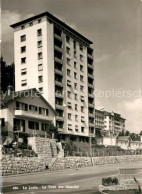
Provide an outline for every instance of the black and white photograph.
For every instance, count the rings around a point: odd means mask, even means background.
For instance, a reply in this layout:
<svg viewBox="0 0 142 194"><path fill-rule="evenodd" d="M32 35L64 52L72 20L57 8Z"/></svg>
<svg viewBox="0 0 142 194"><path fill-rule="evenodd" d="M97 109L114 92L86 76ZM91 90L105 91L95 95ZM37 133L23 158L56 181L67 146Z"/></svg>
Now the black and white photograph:
<svg viewBox="0 0 142 194"><path fill-rule="evenodd" d="M0 156L0 193L5 194L92 194L142 194L142 188L142 0L1 0L0 16L1 20L0 41L1 60L0 71Z"/></svg>

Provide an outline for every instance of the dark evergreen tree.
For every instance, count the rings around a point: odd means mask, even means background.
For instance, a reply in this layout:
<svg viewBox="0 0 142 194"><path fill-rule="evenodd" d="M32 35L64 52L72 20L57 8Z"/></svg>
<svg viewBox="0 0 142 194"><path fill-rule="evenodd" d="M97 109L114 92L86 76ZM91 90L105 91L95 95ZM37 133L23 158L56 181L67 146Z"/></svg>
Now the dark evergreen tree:
<svg viewBox="0 0 142 194"><path fill-rule="evenodd" d="M0 61L1 59L1 92L5 93L6 92L9 85L12 86L13 90L15 90L15 66L13 62L11 65L6 64L6 63L3 59L3 57L1 57Z"/></svg>

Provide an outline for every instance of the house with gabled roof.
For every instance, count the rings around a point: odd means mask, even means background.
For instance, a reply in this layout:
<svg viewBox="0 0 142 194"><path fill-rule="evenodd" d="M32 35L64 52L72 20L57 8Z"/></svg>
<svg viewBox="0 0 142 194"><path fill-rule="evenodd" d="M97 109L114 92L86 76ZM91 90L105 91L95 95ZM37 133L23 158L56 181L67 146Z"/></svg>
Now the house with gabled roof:
<svg viewBox="0 0 142 194"><path fill-rule="evenodd" d="M5 95L1 96L1 122L2 134L18 133L35 134L42 136L45 134L45 131L49 124L51 123L55 124L55 110L39 92L37 89L33 88L34 89L30 89L14 92L9 92Z"/></svg>

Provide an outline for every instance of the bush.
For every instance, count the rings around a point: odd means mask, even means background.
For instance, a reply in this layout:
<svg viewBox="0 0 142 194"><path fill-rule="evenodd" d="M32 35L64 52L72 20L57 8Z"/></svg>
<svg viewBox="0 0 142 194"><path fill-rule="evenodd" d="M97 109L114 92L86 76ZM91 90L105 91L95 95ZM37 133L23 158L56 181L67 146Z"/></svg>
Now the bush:
<svg viewBox="0 0 142 194"><path fill-rule="evenodd" d="M106 177L108 178L103 178L102 181L102 185L107 186L113 185L117 185L118 183L118 178L116 177Z"/></svg>

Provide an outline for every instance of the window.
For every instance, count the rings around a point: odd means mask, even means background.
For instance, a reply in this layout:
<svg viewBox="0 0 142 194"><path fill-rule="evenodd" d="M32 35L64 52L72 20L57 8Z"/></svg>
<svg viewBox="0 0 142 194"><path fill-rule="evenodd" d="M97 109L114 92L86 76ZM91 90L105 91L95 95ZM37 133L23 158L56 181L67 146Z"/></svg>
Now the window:
<svg viewBox="0 0 142 194"><path fill-rule="evenodd" d="M37 42L37 44L38 48L42 47L42 41L41 40Z"/></svg>
<svg viewBox="0 0 142 194"><path fill-rule="evenodd" d="M70 54L70 48L68 47L66 47L66 53L69 54Z"/></svg>
<svg viewBox="0 0 142 194"><path fill-rule="evenodd" d="M42 109L43 108L39 107L39 114L42 114Z"/></svg>
<svg viewBox="0 0 142 194"><path fill-rule="evenodd" d="M72 131L70 130L72 130L72 125L70 124L68 124L68 130Z"/></svg>
<svg viewBox="0 0 142 194"><path fill-rule="evenodd" d="M5 127L5 118L1 118L1 127Z"/></svg>
<svg viewBox="0 0 142 194"><path fill-rule="evenodd" d="M84 90L84 86L80 85L80 91L83 92Z"/></svg>
<svg viewBox="0 0 142 194"><path fill-rule="evenodd" d="M39 53L38 54L38 60L42 59L42 52L41 52Z"/></svg>
<svg viewBox="0 0 142 194"><path fill-rule="evenodd" d="M21 62L22 64L26 63L26 57L22 58L21 57Z"/></svg>
<svg viewBox="0 0 142 194"><path fill-rule="evenodd" d="M83 51L83 46L84 45L80 44L80 51Z"/></svg>
<svg viewBox="0 0 142 194"><path fill-rule="evenodd" d="M77 112L77 104L75 104L75 109Z"/></svg>
<svg viewBox="0 0 142 194"><path fill-rule="evenodd" d="M21 82L21 86L27 86L27 80L22 80Z"/></svg>
<svg viewBox="0 0 142 194"><path fill-rule="evenodd" d="M50 124L41 123L41 129L42 131L46 131L48 129L49 125Z"/></svg>
<svg viewBox="0 0 142 194"><path fill-rule="evenodd" d="M71 72L68 68L67 71L67 75L70 76L72 76L70 74Z"/></svg>
<svg viewBox="0 0 142 194"><path fill-rule="evenodd" d="M84 108L85 107L81 106L81 112L84 112Z"/></svg>
<svg viewBox="0 0 142 194"><path fill-rule="evenodd" d="M21 42L27 41L26 40L26 35L22 35L21 38Z"/></svg>
<svg viewBox="0 0 142 194"><path fill-rule="evenodd" d="M26 75L27 73L26 67L25 69L21 69L21 75Z"/></svg>
<svg viewBox="0 0 142 194"><path fill-rule="evenodd" d="M84 78L81 74L80 76L80 81L83 82L83 78Z"/></svg>
<svg viewBox="0 0 142 194"><path fill-rule="evenodd" d="M74 78L77 79L77 74L78 73L74 72Z"/></svg>
<svg viewBox="0 0 142 194"><path fill-rule="evenodd" d="M82 71L83 73L84 70L82 65L80 65L80 71Z"/></svg>
<svg viewBox="0 0 142 194"><path fill-rule="evenodd" d="M75 131L78 132L78 125L75 125Z"/></svg>
<svg viewBox="0 0 142 194"><path fill-rule="evenodd" d="M43 87L40 87L39 90L40 93L44 92L43 91Z"/></svg>
<svg viewBox="0 0 142 194"><path fill-rule="evenodd" d="M71 81L69 80L67 80L67 86L71 87Z"/></svg>
<svg viewBox="0 0 142 194"><path fill-rule="evenodd" d="M67 91L68 98L71 98L71 92L69 91Z"/></svg>
<svg viewBox="0 0 142 194"><path fill-rule="evenodd" d="M83 115L82 117L81 115L81 122L85 122Z"/></svg>
<svg viewBox="0 0 142 194"><path fill-rule="evenodd" d="M68 36L66 36L66 42L69 43L70 43L70 37Z"/></svg>
<svg viewBox="0 0 142 194"><path fill-rule="evenodd" d="M21 29L25 29L25 26L23 25L22 24Z"/></svg>
<svg viewBox="0 0 142 194"><path fill-rule="evenodd" d="M29 26L33 26L33 22L31 22L30 21Z"/></svg>
<svg viewBox="0 0 142 194"><path fill-rule="evenodd" d="M49 110L47 109L45 111L47 117L49 114Z"/></svg>
<svg viewBox="0 0 142 194"><path fill-rule="evenodd" d="M27 52L26 51L26 46L22 46L24 47L21 47L21 53Z"/></svg>
<svg viewBox="0 0 142 194"><path fill-rule="evenodd" d="M81 131L83 134L84 130L84 127L81 127Z"/></svg>
<svg viewBox="0 0 142 194"><path fill-rule="evenodd" d="M74 89L78 90L77 89L77 83L74 83Z"/></svg>
<svg viewBox="0 0 142 194"><path fill-rule="evenodd" d="M84 102L84 96L81 96L81 101Z"/></svg>
<svg viewBox="0 0 142 194"><path fill-rule="evenodd" d="M72 109L72 107L71 102L68 102L68 108L71 109Z"/></svg>
<svg viewBox="0 0 142 194"><path fill-rule="evenodd" d="M42 29L38 29L37 32L37 36L41 36L42 34Z"/></svg>
<svg viewBox="0 0 142 194"><path fill-rule="evenodd" d="M77 64L78 63L74 62L74 68L77 69Z"/></svg>
<svg viewBox="0 0 142 194"><path fill-rule="evenodd" d="M71 59L67 58L67 64L70 65L70 60Z"/></svg>
<svg viewBox="0 0 142 194"><path fill-rule="evenodd" d="M74 53L74 58L77 58L77 55L75 50Z"/></svg>
<svg viewBox="0 0 142 194"><path fill-rule="evenodd" d="M38 122L28 121L28 125L29 129L35 130L39 130L39 123Z"/></svg>
<svg viewBox="0 0 142 194"><path fill-rule="evenodd" d="M74 40L73 42L74 50L76 50L76 41Z"/></svg>
<svg viewBox="0 0 142 194"><path fill-rule="evenodd" d="M78 121L78 115L75 115L75 121Z"/></svg>
<svg viewBox="0 0 142 194"><path fill-rule="evenodd" d="M41 82L43 82L43 76L38 76L38 80L39 84Z"/></svg>
<svg viewBox="0 0 142 194"><path fill-rule="evenodd" d="M68 113L68 119L71 120L71 113Z"/></svg>
<svg viewBox="0 0 142 194"><path fill-rule="evenodd" d="M84 62L83 61L83 55L80 55L80 61Z"/></svg>
<svg viewBox="0 0 142 194"><path fill-rule="evenodd" d="M41 23L42 20L40 19L38 19L38 23Z"/></svg>
<svg viewBox="0 0 142 194"><path fill-rule="evenodd" d="M77 94L74 94L74 97L76 101L77 99Z"/></svg>
<svg viewBox="0 0 142 194"><path fill-rule="evenodd" d="M42 64L38 64L38 71L42 71L43 69L43 65Z"/></svg>

